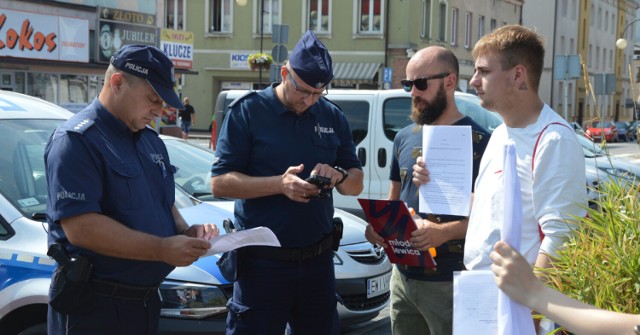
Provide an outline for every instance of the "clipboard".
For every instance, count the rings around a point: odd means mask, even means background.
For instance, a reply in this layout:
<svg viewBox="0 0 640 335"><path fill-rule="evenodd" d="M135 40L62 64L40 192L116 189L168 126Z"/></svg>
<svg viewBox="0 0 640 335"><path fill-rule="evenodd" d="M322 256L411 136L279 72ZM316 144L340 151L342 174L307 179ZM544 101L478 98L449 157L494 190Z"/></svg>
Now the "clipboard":
<svg viewBox="0 0 640 335"><path fill-rule="evenodd" d="M380 236L384 238L387 248L384 249L391 263L419 267L436 268L436 262L428 251L421 251L412 247L409 241L412 232L418 228L411 215L409 210L404 202L399 200L382 200L357 198L365 214L367 221Z"/></svg>

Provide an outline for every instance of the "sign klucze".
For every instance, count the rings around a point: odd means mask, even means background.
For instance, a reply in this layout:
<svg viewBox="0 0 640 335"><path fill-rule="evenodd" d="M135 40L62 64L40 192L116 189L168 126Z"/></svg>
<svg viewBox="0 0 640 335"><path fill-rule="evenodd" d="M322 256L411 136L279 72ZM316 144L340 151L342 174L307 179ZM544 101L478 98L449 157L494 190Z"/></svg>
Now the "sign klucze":
<svg viewBox="0 0 640 335"><path fill-rule="evenodd" d="M193 60L193 43L194 37L192 32L167 29L161 29L160 40L160 48L172 61L175 68L187 69L191 69Z"/></svg>
<svg viewBox="0 0 640 335"><path fill-rule="evenodd" d="M48 15L4 9L0 8L0 56L21 58L79 62L89 62L89 29L88 20L75 18Z"/></svg>

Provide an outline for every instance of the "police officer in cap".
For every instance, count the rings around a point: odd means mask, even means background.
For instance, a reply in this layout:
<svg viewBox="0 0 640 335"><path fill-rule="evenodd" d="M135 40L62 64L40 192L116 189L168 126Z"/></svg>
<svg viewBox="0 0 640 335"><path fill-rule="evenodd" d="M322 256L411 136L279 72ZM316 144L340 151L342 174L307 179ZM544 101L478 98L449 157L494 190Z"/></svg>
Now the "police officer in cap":
<svg viewBox="0 0 640 335"><path fill-rule="evenodd" d="M218 235L217 226L210 224L188 226L175 206L174 168L171 164L165 145L156 132L147 125L162 113L163 101L176 108L184 108L174 91L174 76L172 62L158 48L142 45L125 45L111 59L100 94L85 110L73 116L54 131L45 149L45 161L48 186L47 215L50 245L60 246L75 259L88 259L89 268L87 281L74 281L75 274L59 264L52 279L48 320L48 334L158 334L160 307L158 286L175 267L190 265L210 249L209 238ZM87 286L88 290L59 302L58 298L77 288Z"/></svg>
<svg viewBox="0 0 640 335"><path fill-rule="evenodd" d="M233 298L228 302L227 334L282 334L288 321L295 334L338 334L339 326L336 305L332 244L340 242L334 233L332 220L334 212L331 194L333 189L344 195L357 195L363 190L363 175L347 120L339 107L325 98L327 87L333 77L332 62L328 51L312 32L307 31L294 48L287 63L281 67L282 82L273 84L262 91L251 92L231 103L221 129L212 170L212 192L217 196L235 198L235 226L241 230L265 225L277 235L282 247L247 247L239 262L240 272L234 286ZM310 177L327 182L320 186L308 181Z"/></svg>

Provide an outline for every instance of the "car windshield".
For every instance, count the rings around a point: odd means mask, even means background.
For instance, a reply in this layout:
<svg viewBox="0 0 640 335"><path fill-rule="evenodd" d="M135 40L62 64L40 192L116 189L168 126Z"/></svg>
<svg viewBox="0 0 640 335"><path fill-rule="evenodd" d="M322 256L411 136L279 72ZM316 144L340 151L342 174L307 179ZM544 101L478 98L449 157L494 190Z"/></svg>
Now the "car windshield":
<svg viewBox="0 0 640 335"><path fill-rule="evenodd" d="M64 120L36 119L8 119L0 121L0 142L3 148L3 153L0 157L0 193L17 209L26 217L32 218L36 214L40 214L42 220L46 209L47 185L43 160L45 146L53 130Z"/></svg>
<svg viewBox="0 0 640 335"><path fill-rule="evenodd" d="M617 122L615 123L617 128L619 129L617 130L626 130L628 128L628 124L625 122Z"/></svg>
<svg viewBox="0 0 640 335"><path fill-rule="evenodd" d="M601 127L607 128L611 128L612 126L611 122L596 122L598 121L594 122L593 121L592 128L603 128Z"/></svg>
<svg viewBox="0 0 640 335"><path fill-rule="evenodd" d="M46 144L50 136L56 127L65 120L37 119L8 119L0 121L0 141L3 147L3 155L0 155L0 193L18 210L26 217L41 221L45 220L47 192L47 183L45 175L44 154ZM193 206L199 202L192 198L176 185L176 207L181 208Z"/></svg>
<svg viewBox="0 0 640 335"><path fill-rule="evenodd" d="M214 157L213 152L199 145L188 142L180 139L167 136L162 136L170 157L171 164L177 167L177 173L174 175L176 183L188 193L201 200L215 200L211 193L211 167Z"/></svg>

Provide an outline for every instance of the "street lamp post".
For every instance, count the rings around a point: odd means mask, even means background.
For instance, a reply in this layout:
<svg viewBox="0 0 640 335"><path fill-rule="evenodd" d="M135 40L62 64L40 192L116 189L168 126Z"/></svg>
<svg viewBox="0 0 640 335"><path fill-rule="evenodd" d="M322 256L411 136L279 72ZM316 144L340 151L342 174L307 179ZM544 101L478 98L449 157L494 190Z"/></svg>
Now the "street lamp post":
<svg viewBox="0 0 640 335"><path fill-rule="evenodd" d="M624 49L626 48L628 44L626 38L625 40L624 35L627 29L634 23L638 21L640 21L640 19L637 19L630 22L630 23L626 25L622 32L621 36L616 42L616 47L620 49Z"/></svg>
<svg viewBox="0 0 640 335"><path fill-rule="evenodd" d="M627 40L624 38L624 34L625 34L627 29L634 23L638 21L640 21L640 19L636 19L627 24L623 30L621 36L616 42L616 47L621 50L622 50L626 48L628 44ZM633 120L637 119L636 115L635 106L634 108L633 116ZM635 96L634 99L635 101Z"/></svg>

